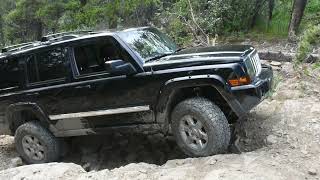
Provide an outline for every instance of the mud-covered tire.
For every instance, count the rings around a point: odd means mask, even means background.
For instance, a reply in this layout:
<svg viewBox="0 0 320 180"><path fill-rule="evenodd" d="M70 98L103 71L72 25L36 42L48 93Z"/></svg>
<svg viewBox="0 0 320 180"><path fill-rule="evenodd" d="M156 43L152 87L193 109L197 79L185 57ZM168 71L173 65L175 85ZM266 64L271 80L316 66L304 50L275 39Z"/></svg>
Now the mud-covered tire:
<svg viewBox="0 0 320 180"><path fill-rule="evenodd" d="M15 133L15 146L17 151L25 162L29 164L37 164L57 161L59 159L61 150L61 141L52 134L49 130L45 128L37 121L30 121L18 127Z"/></svg>
<svg viewBox="0 0 320 180"><path fill-rule="evenodd" d="M230 137L231 135L228 121L224 114L219 107L209 100L204 98L197 97L185 100L178 104L174 109L171 115L171 127L175 138L178 145L188 156L195 157L208 156L212 155L226 152L228 148L230 141ZM205 139L207 136L207 142Z"/></svg>

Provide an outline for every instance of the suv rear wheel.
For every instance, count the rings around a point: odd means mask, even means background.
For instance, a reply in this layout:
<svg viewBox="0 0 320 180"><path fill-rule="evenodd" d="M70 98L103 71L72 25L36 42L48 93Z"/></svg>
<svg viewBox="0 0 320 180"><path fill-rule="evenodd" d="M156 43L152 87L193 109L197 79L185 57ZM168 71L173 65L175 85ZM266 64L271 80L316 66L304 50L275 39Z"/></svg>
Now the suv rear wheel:
<svg viewBox="0 0 320 180"><path fill-rule="evenodd" d="M58 138L54 137L52 133L45 128L37 121L30 121L18 127L15 134L15 143L16 149L25 161L29 164L34 164L50 162L58 160L60 153L60 143Z"/></svg>
<svg viewBox="0 0 320 180"><path fill-rule="evenodd" d="M228 122L225 116L218 106L209 100L204 98L192 98L184 101L178 104L174 109L172 113L172 130L178 145L186 154L192 157L207 156L225 152L227 150L230 140L230 130Z"/></svg>

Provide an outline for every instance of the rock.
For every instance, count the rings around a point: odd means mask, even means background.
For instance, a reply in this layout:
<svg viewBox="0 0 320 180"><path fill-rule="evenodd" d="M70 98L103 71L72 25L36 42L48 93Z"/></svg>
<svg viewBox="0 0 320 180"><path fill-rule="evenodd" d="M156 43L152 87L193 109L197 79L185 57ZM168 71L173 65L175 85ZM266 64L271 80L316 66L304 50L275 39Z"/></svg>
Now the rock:
<svg viewBox="0 0 320 180"><path fill-rule="evenodd" d="M85 170L88 171L90 171L91 167L91 164L90 163L86 163L81 167Z"/></svg>
<svg viewBox="0 0 320 180"><path fill-rule="evenodd" d="M263 59L260 60L261 64L269 64L271 63L267 60L261 60Z"/></svg>
<svg viewBox="0 0 320 180"><path fill-rule="evenodd" d="M15 167L22 166L24 164L21 158L20 157L16 157L16 158L11 159L11 167Z"/></svg>
<svg viewBox="0 0 320 180"><path fill-rule="evenodd" d="M217 163L217 159L210 159L209 161L209 165L215 165Z"/></svg>
<svg viewBox="0 0 320 180"><path fill-rule="evenodd" d="M282 68L279 66L273 66L272 69L276 71L280 71Z"/></svg>
<svg viewBox="0 0 320 180"><path fill-rule="evenodd" d="M271 65L274 66L281 66L283 64L281 62L273 61L269 64Z"/></svg>
<svg viewBox="0 0 320 180"><path fill-rule="evenodd" d="M308 172L308 174L313 176L317 175L317 170L315 169L309 169Z"/></svg>
<svg viewBox="0 0 320 180"><path fill-rule="evenodd" d="M41 179L52 180L56 179L71 180L83 173L85 173L85 171L81 166L71 163L50 163L46 164L37 164L24 166L13 168L8 169L3 171L0 171L0 179L32 179Z"/></svg>
<svg viewBox="0 0 320 180"><path fill-rule="evenodd" d="M269 146L270 145L277 143L277 137L273 135L269 135L268 137L267 135L266 142Z"/></svg>
<svg viewBox="0 0 320 180"><path fill-rule="evenodd" d="M307 153L309 152L305 150L301 150L301 153L305 155L309 154Z"/></svg>
<svg viewBox="0 0 320 180"><path fill-rule="evenodd" d="M245 138L244 140L243 138L243 142L246 144L250 144L251 140L249 138Z"/></svg>

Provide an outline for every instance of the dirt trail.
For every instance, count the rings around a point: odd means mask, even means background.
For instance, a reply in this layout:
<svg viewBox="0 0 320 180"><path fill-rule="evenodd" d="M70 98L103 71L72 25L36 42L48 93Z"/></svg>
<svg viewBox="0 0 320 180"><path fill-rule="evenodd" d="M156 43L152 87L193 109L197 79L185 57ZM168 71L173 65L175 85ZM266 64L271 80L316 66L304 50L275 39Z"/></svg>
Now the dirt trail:
<svg viewBox="0 0 320 180"><path fill-rule="evenodd" d="M202 158L187 158L180 152L171 137L166 138L159 134L150 135L136 134L116 134L111 136L97 137L86 137L86 139L74 139L72 154L65 159L65 163L55 163L39 165L22 166L15 168L10 168L16 162L11 159L17 156L13 147L13 138L9 136L0 136L0 171L0 179L43 179L43 177L54 179L183 179L286 179L320 179L320 91L319 80L294 73L291 63L285 63L280 67L276 68L275 75L276 91L267 99L253 110L245 121L238 125L239 136L236 143L242 153L219 155ZM80 141L81 146L77 145Z"/></svg>

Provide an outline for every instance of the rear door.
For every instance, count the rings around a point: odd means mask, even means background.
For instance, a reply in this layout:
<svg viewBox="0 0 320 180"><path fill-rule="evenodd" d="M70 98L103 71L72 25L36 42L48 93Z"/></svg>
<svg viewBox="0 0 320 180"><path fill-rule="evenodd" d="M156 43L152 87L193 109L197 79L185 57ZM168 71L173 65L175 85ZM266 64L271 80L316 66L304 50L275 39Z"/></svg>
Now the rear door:
<svg viewBox="0 0 320 180"><path fill-rule="evenodd" d="M68 55L68 47L57 47L44 50L38 50L37 52L31 53L27 55L23 58L23 62L25 71L25 79L26 89L22 95L23 95L22 99L27 103L35 103L42 108L45 113L49 115L53 113L57 113L64 112L64 108L66 104L74 100L67 94L70 94L72 89L67 86L70 82L70 78L72 74L70 62Z"/></svg>
<svg viewBox="0 0 320 180"><path fill-rule="evenodd" d="M0 134L10 134L8 124L5 120L5 113L8 107L12 101L8 101L8 98L5 96L1 96L3 95L21 90L22 86L22 81L21 81L24 74L20 67L18 62L18 58L7 58L3 59L0 59Z"/></svg>

